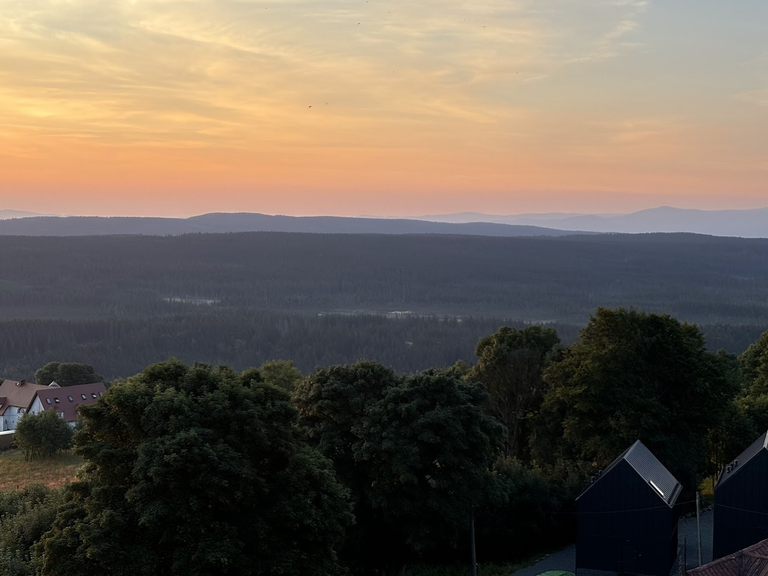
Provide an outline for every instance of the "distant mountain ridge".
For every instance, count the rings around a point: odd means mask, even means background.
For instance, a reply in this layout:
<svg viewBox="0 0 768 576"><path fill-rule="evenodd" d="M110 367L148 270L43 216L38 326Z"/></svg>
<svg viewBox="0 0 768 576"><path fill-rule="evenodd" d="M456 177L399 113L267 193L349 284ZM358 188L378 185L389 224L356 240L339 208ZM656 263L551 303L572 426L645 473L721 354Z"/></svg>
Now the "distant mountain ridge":
<svg viewBox="0 0 768 576"><path fill-rule="evenodd" d="M34 217L39 216L46 216L46 215L34 212L22 211L10 209L5 210L0 210L0 220Z"/></svg>
<svg viewBox="0 0 768 576"><path fill-rule="evenodd" d="M211 213L185 218L139 217L53 216L11 210L0 210L0 235L51 236L131 235L176 235L194 233L264 232L374 234L438 234L513 237L608 233L693 233L717 236L752 238L768 238L768 208L741 210L711 210L683 209L664 206L626 214L539 213L512 215L493 215L471 212L402 218L318 216L303 217L254 213Z"/></svg>
<svg viewBox="0 0 768 576"><path fill-rule="evenodd" d="M558 230L604 233L667 233L676 232L693 233L722 236L753 238L768 238L768 208L737 210L709 210L685 209L664 206L626 214L587 214L565 213L505 215L491 215L476 213L463 213L415 217L423 220L443 222L491 222L512 225L532 225L560 229Z"/></svg>
<svg viewBox="0 0 768 576"><path fill-rule="evenodd" d="M145 235L167 236L194 233L268 232L371 234L434 234L512 237L571 235L575 233L529 225L512 225L480 222L474 223L446 223L404 219L332 217L328 216L312 217L276 216L256 213L210 213L188 218L131 217L38 216L4 220L0 220L0 235L41 236Z"/></svg>

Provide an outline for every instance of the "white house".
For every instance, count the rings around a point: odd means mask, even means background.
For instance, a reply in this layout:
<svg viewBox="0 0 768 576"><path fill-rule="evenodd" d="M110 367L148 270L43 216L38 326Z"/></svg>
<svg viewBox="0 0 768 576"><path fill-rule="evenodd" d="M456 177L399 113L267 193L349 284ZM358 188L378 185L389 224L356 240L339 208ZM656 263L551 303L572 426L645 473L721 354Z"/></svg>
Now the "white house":
<svg viewBox="0 0 768 576"><path fill-rule="evenodd" d="M0 386L0 432L4 431L13 430L21 417L30 410L37 392L41 390L45 390L49 387L28 383L24 380L19 381L9 380L4 380Z"/></svg>

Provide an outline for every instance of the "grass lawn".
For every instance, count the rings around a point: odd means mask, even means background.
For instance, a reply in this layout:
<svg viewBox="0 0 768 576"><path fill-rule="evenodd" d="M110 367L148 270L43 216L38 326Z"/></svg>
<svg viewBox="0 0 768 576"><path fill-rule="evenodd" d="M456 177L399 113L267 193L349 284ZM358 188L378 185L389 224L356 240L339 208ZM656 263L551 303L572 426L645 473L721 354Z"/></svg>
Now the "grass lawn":
<svg viewBox="0 0 768 576"><path fill-rule="evenodd" d="M23 451L16 449L0 452L0 491L8 491L20 489L31 484L43 484L49 487L55 488L75 479L77 470L83 463L82 458L70 452L63 452L53 457L45 459L40 459L30 462L25 462Z"/></svg>

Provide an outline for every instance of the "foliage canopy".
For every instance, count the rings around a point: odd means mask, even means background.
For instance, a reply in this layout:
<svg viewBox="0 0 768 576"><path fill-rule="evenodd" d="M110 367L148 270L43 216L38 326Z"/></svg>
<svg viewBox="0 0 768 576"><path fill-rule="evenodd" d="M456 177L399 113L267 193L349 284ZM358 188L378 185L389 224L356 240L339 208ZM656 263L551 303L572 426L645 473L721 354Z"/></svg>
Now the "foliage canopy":
<svg viewBox="0 0 768 576"><path fill-rule="evenodd" d="M338 484L329 462L308 446L296 425L296 413L286 392L262 382L258 371L250 370L240 375L225 366L215 369L199 363L191 368L174 359L148 367L144 372L112 387L97 404L82 408L83 427L76 437L76 448L86 461L82 481L73 485L51 531L39 544L43 575L92 574L146 574L176 576L305 574L323 576L339 572L333 548L352 519L346 491Z"/></svg>
<svg viewBox="0 0 768 576"><path fill-rule="evenodd" d="M55 410L45 410L38 414L25 414L16 425L14 437L16 443L25 453L25 458L29 460L38 457L50 457L61 451L70 448L73 432L69 424L58 415Z"/></svg>
<svg viewBox="0 0 768 576"><path fill-rule="evenodd" d="M728 404L738 391L727 373L724 363L716 356L706 351L702 334L696 326L682 323L668 315L650 314L624 309L611 310L599 308L581 333L580 340L567 349L562 359L552 364L544 374L550 387L542 407L540 422L542 426L537 441L537 454L544 462L559 458L578 458L602 468L636 440L640 438L686 487L696 486L708 470L708 431L721 422Z"/></svg>
<svg viewBox="0 0 768 576"><path fill-rule="evenodd" d="M532 326L519 329L503 326L494 334L480 340L475 351L479 360L466 378L485 384L489 397L484 406L485 411L498 419L507 429L505 449L507 456L523 458L527 455L528 438L530 431L528 419L536 413L543 399L544 387L542 372L553 350L561 342L555 329Z"/></svg>
<svg viewBox="0 0 768 576"><path fill-rule="evenodd" d="M373 569L395 573L417 553L446 540L455 539L458 530L468 523L472 508L495 498L503 499L500 486L489 470L498 453L503 435L502 426L479 410L487 396L482 386L464 382L452 371L428 371L404 377L377 363L364 361L355 364L321 369L303 381L296 392L295 399L311 442L333 461L342 481L351 490L357 521L344 549L344 557L355 568L362 571Z"/></svg>
<svg viewBox="0 0 768 576"><path fill-rule="evenodd" d="M93 366L81 363L61 362L50 362L35 372L35 380L37 384L48 385L55 381L60 386L64 387L69 386L101 382L104 378L95 372Z"/></svg>

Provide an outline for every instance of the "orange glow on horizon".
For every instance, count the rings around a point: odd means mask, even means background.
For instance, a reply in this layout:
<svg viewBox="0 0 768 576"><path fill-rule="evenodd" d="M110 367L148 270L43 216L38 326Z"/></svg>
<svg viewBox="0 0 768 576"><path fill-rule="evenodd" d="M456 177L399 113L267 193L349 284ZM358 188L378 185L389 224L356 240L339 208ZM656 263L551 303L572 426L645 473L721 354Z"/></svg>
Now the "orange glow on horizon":
<svg viewBox="0 0 768 576"><path fill-rule="evenodd" d="M664 204L705 208L742 208L768 205L768 75L768 41L759 28L765 7L744 8L737 25L714 40L703 33L721 16L713 6L690 15L686 51L665 21L685 3L672 0L666 6L644 0L590 0L578 8L555 0L550 11L524 0L427 1L416 6L389 0L361 5L343 0L302 2L204 0L182 4L153 0L122 0L118 2L33 0L0 4L0 207L66 214L189 215L211 211L253 211L290 214L397 215L475 211L503 214L537 211L628 211Z"/></svg>

